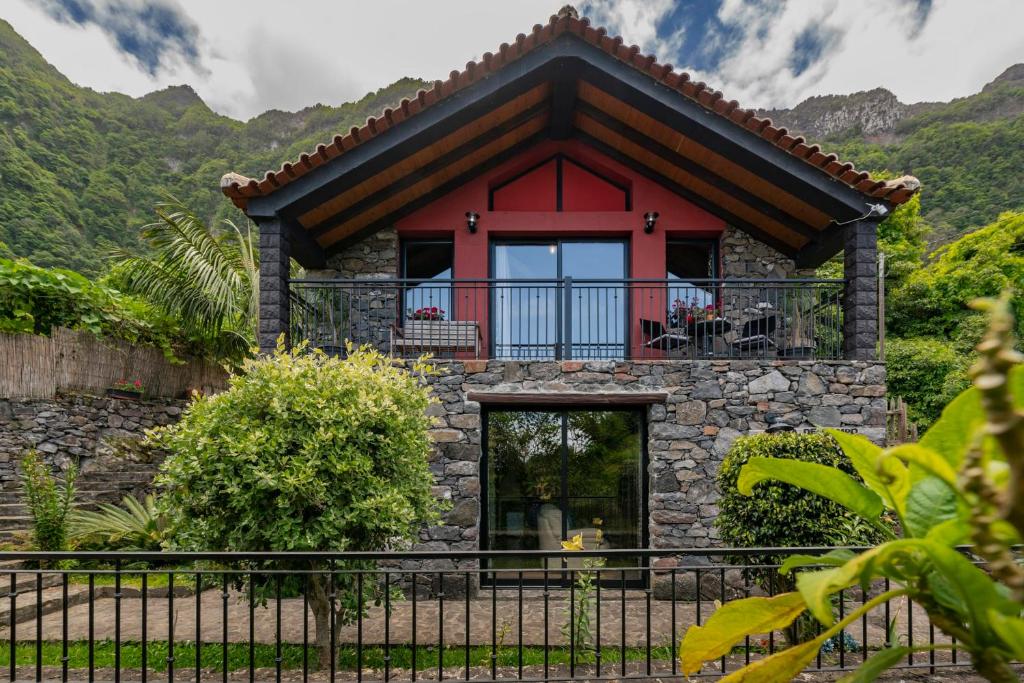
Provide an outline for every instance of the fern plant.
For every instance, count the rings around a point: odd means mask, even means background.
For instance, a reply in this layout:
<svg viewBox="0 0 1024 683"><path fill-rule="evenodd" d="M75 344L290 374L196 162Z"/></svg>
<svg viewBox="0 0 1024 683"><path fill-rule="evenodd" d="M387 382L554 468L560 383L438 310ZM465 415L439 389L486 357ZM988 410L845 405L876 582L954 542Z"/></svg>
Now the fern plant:
<svg viewBox="0 0 1024 683"><path fill-rule="evenodd" d="M158 511L155 497L149 493L142 501L130 494L122 499L123 507L107 504L100 504L97 510L76 511L72 517L70 527L71 536L83 545L95 546L108 550L143 551L159 551L165 535L166 523L165 517Z"/></svg>
<svg viewBox="0 0 1024 683"><path fill-rule="evenodd" d="M74 504L77 467L73 462L69 465L62 483L55 477L50 467L35 450L30 450L21 460L21 476L26 505L30 514L32 527L31 531L34 548L41 551L63 551L68 549L68 520Z"/></svg>
<svg viewBox="0 0 1024 683"><path fill-rule="evenodd" d="M901 596L924 609L933 625L955 640L957 648L967 653L980 676L997 683L1019 680L1009 663L1024 657L1024 568L1014 553L1024 534L1024 357L1015 350L1014 323L1008 295L999 300L975 304L990 311L990 329L978 347L979 359L972 371L974 386L953 400L919 442L883 449L862 437L828 429L850 459L864 483L839 470L818 464L762 457L751 458L741 471L736 487L747 496L763 481L782 481L833 500L877 527L890 540L859 555L841 548L822 556L792 556L780 569L786 575L798 569L795 591L768 598L750 598L725 604L702 626L689 628L681 646L682 671L688 675L698 672L703 663L728 653L743 637L785 628L807 610L824 628L818 637L763 658L727 676L723 681L790 680L817 655L822 645L872 609ZM889 646L870 657L848 681L870 681L911 653L954 647L950 642L900 646L890 640ZM891 587L837 620L832 599L842 591L858 584L866 590L875 580L886 579ZM899 518L900 535L877 522L884 512ZM974 558L962 554L957 546L970 542ZM984 570L971 560L984 560Z"/></svg>
<svg viewBox="0 0 1024 683"><path fill-rule="evenodd" d="M224 357L239 359L254 345L259 299L259 276L258 251L248 224L244 230L230 221L223 220L224 230L215 230L179 201L172 199L154 207L158 220L143 227L142 236L151 249L151 255L137 255L121 250L115 251L116 264L110 278L120 288L145 299L179 320L183 327L198 336L212 341Z"/></svg>

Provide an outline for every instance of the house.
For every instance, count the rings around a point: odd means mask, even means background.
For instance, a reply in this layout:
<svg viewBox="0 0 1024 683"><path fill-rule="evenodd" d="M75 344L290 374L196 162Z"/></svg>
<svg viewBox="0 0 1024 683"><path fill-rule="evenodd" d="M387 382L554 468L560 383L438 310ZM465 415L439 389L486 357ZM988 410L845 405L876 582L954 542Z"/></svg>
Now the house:
<svg viewBox="0 0 1024 683"><path fill-rule="evenodd" d="M282 331L336 354L349 339L404 357L432 351L448 372L435 381L437 494L453 501L445 525L423 530L424 549L546 549L579 532L590 548L701 547L715 544L716 468L735 437L781 422L797 428L846 427L880 440L885 432L885 373L876 353L878 336L877 223L918 189L917 179L877 180L622 42L565 8L549 21L394 107L258 179L225 174L222 192L259 224L261 257L259 344L270 350ZM842 251L844 278L816 280L814 269ZM289 258L306 268L303 279L289 279Z"/></svg>

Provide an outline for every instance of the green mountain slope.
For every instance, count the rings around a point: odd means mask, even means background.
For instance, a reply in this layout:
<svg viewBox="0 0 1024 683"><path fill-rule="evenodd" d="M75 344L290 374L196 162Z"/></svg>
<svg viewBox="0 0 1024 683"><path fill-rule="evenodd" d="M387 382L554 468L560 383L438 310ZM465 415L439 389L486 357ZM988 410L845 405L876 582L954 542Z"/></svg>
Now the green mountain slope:
<svg viewBox="0 0 1024 683"><path fill-rule="evenodd" d="M0 19L0 244L42 266L62 265L91 275L105 270L105 255L113 245L138 249L138 227L152 219L152 205L169 192L208 218L242 218L217 190L220 176L230 169L255 176L314 147L340 130L346 130L416 92L424 83L406 78L354 102L335 107L320 104L292 113L272 110L244 123L213 113L189 86L172 87L137 99L115 93L99 93L73 84L49 64L5 22Z"/></svg>
<svg viewBox="0 0 1024 683"><path fill-rule="evenodd" d="M269 111L245 123L213 113L189 86L176 86L135 99L118 93L100 93L72 84L6 23L0 20L0 244L40 265L69 267L92 275L103 271L110 246L138 249L138 227L152 219L152 206L169 192L209 219L242 217L217 191L220 176L229 169L256 177L394 104L426 84L408 77L353 102L336 106L318 105L295 112ZM812 98L792 109L767 112L776 122L828 143L828 147L863 168L915 174L924 182L923 214L945 240L968 227L988 224L1003 210L1024 208L1024 65L1017 64L975 95L948 103L904 105L883 88L853 95Z"/></svg>
<svg viewBox="0 0 1024 683"><path fill-rule="evenodd" d="M815 139L842 158L854 161L859 168L914 174L922 181L922 215L936 230L932 241L949 241L967 229L991 223L1004 210L1024 209L1024 63L1012 66L976 94L947 103L901 104L891 92L881 89L850 95L812 98L789 110L764 111L776 122Z"/></svg>

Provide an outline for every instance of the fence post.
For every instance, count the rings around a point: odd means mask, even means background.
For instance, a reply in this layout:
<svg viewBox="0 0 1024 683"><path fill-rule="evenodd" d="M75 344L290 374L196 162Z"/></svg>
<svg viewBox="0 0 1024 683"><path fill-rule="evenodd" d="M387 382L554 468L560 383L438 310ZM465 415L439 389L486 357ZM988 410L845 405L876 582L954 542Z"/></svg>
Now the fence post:
<svg viewBox="0 0 1024 683"><path fill-rule="evenodd" d="M573 278L568 276L564 278L563 295L564 297L562 311L563 318L562 322L563 326L563 352L562 357L566 360L572 359L572 304Z"/></svg>

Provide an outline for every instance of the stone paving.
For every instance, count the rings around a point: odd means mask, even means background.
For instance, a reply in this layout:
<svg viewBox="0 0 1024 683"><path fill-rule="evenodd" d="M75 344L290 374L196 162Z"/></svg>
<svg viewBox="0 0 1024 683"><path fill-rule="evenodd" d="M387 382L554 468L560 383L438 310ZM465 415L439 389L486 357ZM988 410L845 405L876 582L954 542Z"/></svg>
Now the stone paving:
<svg viewBox="0 0 1024 683"><path fill-rule="evenodd" d="M469 612L469 644L490 646L493 638L506 647L521 642L528 646L544 646L546 630L548 646L566 645L562 630L567 621L568 591L552 590L545 613L544 599L539 591L524 591L521 605L515 590L498 590L493 597L488 590L467 602L464 597L447 599L443 605L443 640L446 645L463 645L466 640L467 604ZM603 647L644 647L648 641L648 613L644 591L626 591L624 630L622 620L622 594L616 590L602 591L600 632ZM195 640L196 630L196 596L177 594L171 602L164 591L147 599L147 638L164 641L172 631L176 640ZM252 607L254 642L275 643L279 628L283 643L303 643L303 602L301 598L281 599L279 619L276 602ZM383 607L371 607L361 624L361 639L364 644L383 644L386 638L392 644L412 643L413 604L411 600L394 600L389 619ZM697 620L698 603L650 600L649 634L652 646L668 646ZM224 636L224 602L220 590L209 590L200 594L200 638L205 642L220 642ZM442 605L436 599L417 599L415 641L419 646L439 643ZM115 638L115 599L111 588L99 589L91 611L95 640ZM249 606L243 594L230 592L227 602L227 641L249 642ZM126 589L120 605L120 632L122 640L141 640L142 602L136 590ZM848 630L858 643L864 640L865 628L869 647L879 647L885 640L885 611L880 608L870 614L864 627L859 622ZM86 602L69 606L67 612L69 640L87 640L91 606ZM19 596L17 639L35 639L37 625L33 609L24 609L33 598L32 592ZM44 640L60 640L64 616L59 609L44 615L41 623ZM908 640L906 601L894 600L889 610L904 643ZM912 622L914 642L927 642L929 635L927 616L915 605ZM342 643L356 643L360 636L358 623L339 628L339 636ZM701 620L706 619L715 609L714 601L704 600L699 603ZM311 641L316 630L311 611L305 621ZM597 610L591 607L591 631L597 634ZM72 597L81 595L85 588L77 584L71 588ZM6 623L0 630L0 640L8 637L9 629ZM766 636L751 638L754 643Z"/></svg>

